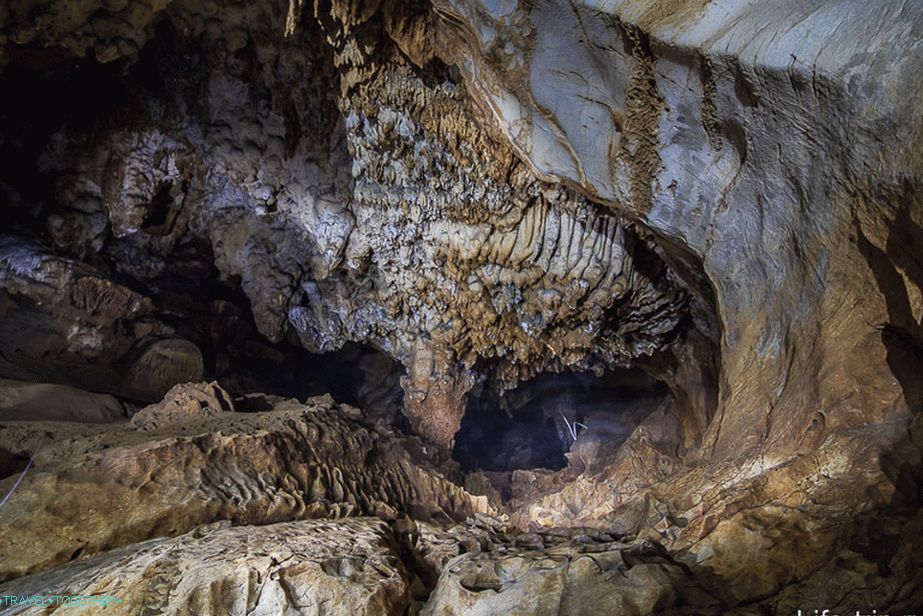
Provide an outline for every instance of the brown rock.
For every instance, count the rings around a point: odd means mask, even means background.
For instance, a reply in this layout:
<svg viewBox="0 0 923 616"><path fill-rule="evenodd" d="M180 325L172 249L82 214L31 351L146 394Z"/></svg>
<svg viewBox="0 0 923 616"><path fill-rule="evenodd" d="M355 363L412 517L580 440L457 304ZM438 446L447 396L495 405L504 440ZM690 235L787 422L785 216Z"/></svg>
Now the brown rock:
<svg viewBox="0 0 923 616"><path fill-rule="evenodd" d="M43 594L47 596L103 595L108 604L84 609L101 609L110 614L127 615L154 612L194 616L244 614L271 616L290 613L371 616L402 615L410 603L408 578L387 525L377 519L361 518L346 520L302 521L259 526L230 527L225 522L202 527L171 539L157 539L107 552L97 557L0 585L0 595ZM5 607L8 614L44 614L45 608Z"/></svg>
<svg viewBox="0 0 923 616"><path fill-rule="evenodd" d="M394 519L401 511L421 520L451 521L463 519L485 505L444 478L412 444L392 433L354 420L355 410L341 410L327 398L315 398L306 405L289 405L287 409L260 413L199 413L182 423L140 431L131 426L101 427L94 432L77 436L68 431L43 430L27 436L26 427L4 426L4 432L11 439L29 440L42 450L28 474L2 509L0 520L0 578L6 579L45 569L82 556L154 537L179 535L198 525L226 519L237 524L268 523L299 519L372 514ZM0 481L0 492L7 494L17 477L12 476Z"/></svg>
<svg viewBox="0 0 923 616"><path fill-rule="evenodd" d="M206 383L176 385L169 391L161 402L142 409L131 418L132 424L143 431L151 431L156 429L180 424L207 416L234 411L234 404L229 395L216 382Z"/></svg>
<svg viewBox="0 0 923 616"><path fill-rule="evenodd" d="M6 379L0 379L0 421L63 421L93 423L118 421L128 418L130 408L111 395L94 393L67 386L45 383L36 383Z"/></svg>
<svg viewBox="0 0 923 616"><path fill-rule="evenodd" d="M568 615L618 614L628 616L645 616L653 613L702 615L726 613L721 603L709 596L685 570L665 557L663 552L647 545L625 546L609 543L595 544L592 540L588 543L566 543L535 549L510 549L461 555L447 563L422 614L447 616L508 614L513 615Z"/></svg>
<svg viewBox="0 0 923 616"><path fill-rule="evenodd" d="M201 381L204 374L203 360L201 353L194 343L179 338L164 338L151 341L141 341L131 353L131 359L124 378L122 389L127 396L143 400L156 400L161 398L173 387L178 384Z"/></svg>

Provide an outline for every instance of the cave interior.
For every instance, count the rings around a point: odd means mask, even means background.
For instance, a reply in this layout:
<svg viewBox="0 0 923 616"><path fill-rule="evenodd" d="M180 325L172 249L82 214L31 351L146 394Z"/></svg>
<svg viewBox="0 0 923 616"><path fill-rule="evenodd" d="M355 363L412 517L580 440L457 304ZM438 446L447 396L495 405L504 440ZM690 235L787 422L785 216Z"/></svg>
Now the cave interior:
<svg viewBox="0 0 923 616"><path fill-rule="evenodd" d="M585 2L486 2L481 0L232 2L51 0L0 7L0 279L0 592L114 596L125 614L306 614L320 604L337 614L783 614L803 610L923 610L923 426L923 191L923 109L901 92L923 80L923 7L869 16L869 4L851 0L807 14L795 0L719 15L720 3L643 2L608 8Z"/></svg>

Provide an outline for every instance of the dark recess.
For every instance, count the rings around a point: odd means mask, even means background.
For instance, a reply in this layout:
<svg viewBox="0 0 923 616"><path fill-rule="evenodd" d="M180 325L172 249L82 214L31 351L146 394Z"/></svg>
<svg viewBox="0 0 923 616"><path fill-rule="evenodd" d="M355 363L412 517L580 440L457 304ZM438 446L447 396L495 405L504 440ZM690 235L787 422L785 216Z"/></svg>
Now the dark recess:
<svg viewBox="0 0 923 616"><path fill-rule="evenodd" d="M598 377L588 372L544 373L501 395L490 389L489 383L471 395L456 441L453 456L463 470L506 471L537 468L559 470L567 465L566 454L574 443L568 423L577 431L577 439L597 439L611 449L620 445L636 426L669 396L666 386L639 370L612 370ZM575 426L576 421L587 427Z"/></svg>

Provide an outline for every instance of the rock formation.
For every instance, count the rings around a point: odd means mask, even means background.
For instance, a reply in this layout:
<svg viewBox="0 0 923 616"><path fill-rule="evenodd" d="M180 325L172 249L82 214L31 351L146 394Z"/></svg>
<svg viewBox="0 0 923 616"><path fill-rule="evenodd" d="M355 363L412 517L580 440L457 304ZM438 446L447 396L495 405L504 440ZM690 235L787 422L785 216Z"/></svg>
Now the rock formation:
<svg viewBox="0 0 923 616"><path fill-rule="evenodd" d="M207 525L174 539L157 539L109 552L103 557L68 565L47 573L21 578L16 585L46 588L51 595L66 593L114 598L104 609L114 614L137 614L139 604L150 610L209 615L240 613L271 615L286 613L314 613L335 608L361 616L400 615L410 603L410 591L389 526L378 520L356 518L347 520L291 522L262 526ZM11 584L4 594L16 593Z"/></svg>
<svg viewBox="0 0 923 616"><path fill-rule="evenodd" d="M10 95L0 102L0 496L0 572L4 594L117 594L124 613L771 614L923 611L920 552L923 376L923 108L923 6L841 2L415 0L249 2L173 0L15 0L0 8L0 85Z"/></svg>

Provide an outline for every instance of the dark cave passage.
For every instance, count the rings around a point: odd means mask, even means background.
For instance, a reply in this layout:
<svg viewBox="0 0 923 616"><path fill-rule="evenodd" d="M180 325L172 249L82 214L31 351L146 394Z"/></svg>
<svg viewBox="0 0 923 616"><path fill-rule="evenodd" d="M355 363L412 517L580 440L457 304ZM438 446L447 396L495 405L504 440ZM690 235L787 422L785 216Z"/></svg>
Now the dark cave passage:
<svg viewBox="0 0 923 616"><path fill-rule="evenodd" d="M671 395L664 384L638 369L621 369L607 372L601 376L586 372L544 373L501 395L489 391L470 397L460 430L456 437L453 457L465 471L509 471L519 469L540 469L559 470L567 466L567 454L576 442L594 441L607 448L615 449L630 435L634 428Z"/></svg>
<svg viewBox="0 0 923 616"><path fill-rule="evenodd" d="M0 447L0 480L21 473L28 463L28 456L21 453L15 453L3 447Z"/></svg>
<svg viewBox="0 0 923 616"><path fill-rule="evenodd" d="M402 365L387 354L369 345L349 343L339 350L321 354L303 353L304 358L297 375L297 382L302 384L299 398L329 393L336 401L360 408L368 414L385 419L390 423L406 428L402 409L404 393L399 381L406 371Z"/></svg>
<svg viewBox="0 0 923 616"><path fill-rule="evenodd" d="M46 0L0 5L0 209L0 597L94 597L119 613L278 614L320 608L331 614L668 614L923 613L923 576L919 554L923 509L923 98L908 96L923 80L923 3L798 3L682 4L387 0L380 2L120 2ZM4 602L13 614L33 610L37 601Z"/></svg>
<svg viewBox="0 0 923 616"><path fill-rule="evenodd" d="M255 391L302 400L315 396L328 394L337 402L351 405L404 428L402 415L403 391L400 386L400 378L406 372L400 363L370 345L349 343L339 350L320 354L311 353L299 348L284 344L273 345L265 341L260 344L254 338L246 341L245 346L249 354L235 357L233 363L225 366L223 374L217 376L217 381L237 399L237 411L257 412L271 409L272 404L261 400L260 394L254 397L245 395Z"/></svg>

